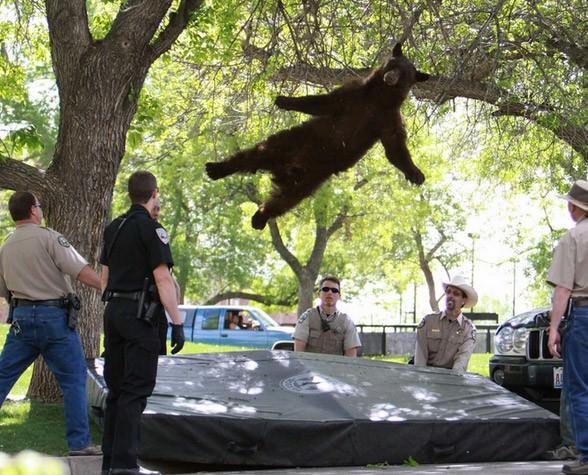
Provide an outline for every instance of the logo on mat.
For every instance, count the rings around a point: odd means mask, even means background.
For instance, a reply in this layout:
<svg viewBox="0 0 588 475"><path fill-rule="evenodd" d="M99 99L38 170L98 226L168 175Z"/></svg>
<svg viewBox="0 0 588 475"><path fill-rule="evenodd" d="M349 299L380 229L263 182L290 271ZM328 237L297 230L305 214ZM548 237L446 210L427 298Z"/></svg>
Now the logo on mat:
<svg viewBox="0 0 588 475"><path fill-rule="evenodd" d="M280 382L280 387L287 391L303 394L322 394L326 393L355 394L358 392L353 386L338 380L332 377L323 375L316 373L303 373L285 379Z"/></svg>

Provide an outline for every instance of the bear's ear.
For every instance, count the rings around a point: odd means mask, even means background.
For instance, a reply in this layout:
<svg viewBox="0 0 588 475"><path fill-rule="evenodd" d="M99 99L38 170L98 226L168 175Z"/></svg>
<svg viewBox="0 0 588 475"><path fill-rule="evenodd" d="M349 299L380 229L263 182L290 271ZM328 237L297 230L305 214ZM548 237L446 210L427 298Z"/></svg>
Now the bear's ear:
<svg viewBox="0 0 588 475"><path fill-rule="evenodd" d="M418 82L422 82L428 80L430 77L431 76L427 73L425 73L418 71L416 73L416 81Z"/></svg>
<svg viewBox="0 0 588 475"><path fill-rule="evenodd" d="M402 56L402 43L398 42L394 47L392 52L394 57L397 57Z"/></svg>

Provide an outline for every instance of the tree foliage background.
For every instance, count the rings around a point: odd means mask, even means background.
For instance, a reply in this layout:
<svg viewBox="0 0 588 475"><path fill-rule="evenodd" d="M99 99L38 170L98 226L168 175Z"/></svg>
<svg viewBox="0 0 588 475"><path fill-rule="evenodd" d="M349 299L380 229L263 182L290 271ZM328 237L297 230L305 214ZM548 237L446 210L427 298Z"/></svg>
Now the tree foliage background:
<svg viewBox="0 0 588 475"><path fill-rule="evenodd" d="M428 307L435 308L438 291L434 280L453 271L472 257L466 245L469 217L492 206L483 196L501 189L505 200L522 193L535 197L534 206L546 207L552 190L564 191L576 179L586 176L588 153L587 111L588 7L582 0L557 3L546 0L485 1L295 0L158 1L102 1L0 0L0 188L8 189L31 188L47 203L47 224L66 234L93 265L97 260L101 230L109 218L125 210L125 179L135 169L148 168L158 175L164 199L162 219L172 237L177 276L185 298L197 302L213 301L222 296L249 295L270 309L304 307L312 300L316 279L320 274L337 273L345 278L348 297L366 292L402 294L416 282L428 285ZM328 91L350 78L366 74L389 54L395 42L403 40L405 53L434 79L417 85L403 109L413 157L428 177L422 189L410 186L386 161L378 145L355 168L335 177L314 195L260 233L249 228L249 217L271 186L268 176L235 176L213 183L203 175L203 163L221 159L305 118L300 114L278 111L272 104L276 94L310 94ZM544 274L553 244L561 232L545 219L528 229L513 221L514 232L504 239L524 253L539 303L545 297ZM85 342L92 342L88 355L96 354L100 312L97 296L88 295L89 311ZM65 160L73 167L65 179L54 173ZM63 67L65 57L77 48L84 53ZM12 226L4 213L0 229L5 234ZM66 149L64 140L70 128L77 130ZM125 62L123 53L129 44L136 52ZM130 79L122 85L116 79L127 74Z"/></svg>

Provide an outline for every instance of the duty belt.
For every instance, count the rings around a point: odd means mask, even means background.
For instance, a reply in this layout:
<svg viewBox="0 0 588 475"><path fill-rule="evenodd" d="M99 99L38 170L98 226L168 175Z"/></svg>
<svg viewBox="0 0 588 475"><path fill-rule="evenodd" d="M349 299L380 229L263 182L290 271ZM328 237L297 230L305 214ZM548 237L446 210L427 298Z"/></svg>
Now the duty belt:
<svg viewBox="0 0 588 475"><path fill-rule="evenodd" d="M63 298L58 299L40 300L16 299L12 299L12 303L14 307L31 306L44 306L65 308L67 305L67 300Z"/></svg>
<svg viewBox="0 0 588 475"><path fill-rule="evenodd" d="M114 298L126 299L127 300L138 301L140 298L142 292L140 291L130 292L108 291L107 292L106 296L107 300L110 300Z"/></svg>
<svg viewBox="0 0 588 475"><path fill-rule="evenodd" d="M574 307L588 307L588 297L577 297L572 299Z"/></svg>

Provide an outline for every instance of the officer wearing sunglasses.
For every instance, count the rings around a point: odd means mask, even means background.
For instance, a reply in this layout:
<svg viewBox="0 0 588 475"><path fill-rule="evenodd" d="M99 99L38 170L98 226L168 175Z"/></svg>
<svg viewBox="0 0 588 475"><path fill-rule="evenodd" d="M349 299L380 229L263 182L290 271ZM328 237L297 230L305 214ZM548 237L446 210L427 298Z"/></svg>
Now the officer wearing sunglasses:
<svg viewBox="0 0 588 475"><path fill-rule="evenodd" d="M350 317L336 309L336 304L340 297L340 280L333 276L326 276L320 281L319 288L320 304L316 307L307 310L299 317L294 333L294 351L333 354L355 357L361 344L357 330Z"/></svg>

